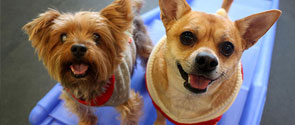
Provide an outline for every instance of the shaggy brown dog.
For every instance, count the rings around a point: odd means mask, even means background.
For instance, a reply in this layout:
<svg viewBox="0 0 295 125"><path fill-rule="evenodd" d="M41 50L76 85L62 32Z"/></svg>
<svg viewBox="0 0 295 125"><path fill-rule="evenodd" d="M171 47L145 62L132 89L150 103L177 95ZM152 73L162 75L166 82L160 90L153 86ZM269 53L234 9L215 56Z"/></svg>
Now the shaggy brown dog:
<svg viewBox="0 0 295 125"><path fill-rule="evenodd" d="M137 124L141 113L142 103L141 96L133 91L130 91L130 80L135 62L136 54L143 59L145 65L152 48L152 44L140 19L135 17L138 13L143 3L138 0L134 1L126 0L117 0L99 12L93 12L85 11L74 13L61 13L56 10L50 9L31 22L22 27L27 33L32 44L51 76L55 79L60 82L64 89L63 93L60 97L66 102L66 106L80 118L79 124L96 124L97 119L90 106L114 106L121 115L122 124Z"/></svg>

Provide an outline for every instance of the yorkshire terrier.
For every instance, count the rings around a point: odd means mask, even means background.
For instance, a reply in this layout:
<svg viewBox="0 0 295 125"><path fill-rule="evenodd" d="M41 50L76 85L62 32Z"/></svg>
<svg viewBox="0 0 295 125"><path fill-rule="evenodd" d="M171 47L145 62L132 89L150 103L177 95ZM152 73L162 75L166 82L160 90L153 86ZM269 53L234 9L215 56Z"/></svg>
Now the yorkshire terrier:
<svg viewBox="0 0 295 125"><path fill-rule="evenodd" d="M64 89L61 98L66 102L65 106L79 117L79 124L97 124L97 118L92 110L92 106L114 106L120 114L122 124L137 124L141 115L141 111L143 103L142 98L139 94L130 89L130 80L136 60L137 55L142 59L143 64L146 64L152 48L152 44L142 21L138 16L140 8L142 7L142 1L138 0L116 0L105 8L98 12L83 11L74 13L61 13L57 10L51 9L42 14L37 18L25 25L23 28L28 35L33 47L38 54L40 60L42 60L50 75L56 80L60 82Z"/></svg>

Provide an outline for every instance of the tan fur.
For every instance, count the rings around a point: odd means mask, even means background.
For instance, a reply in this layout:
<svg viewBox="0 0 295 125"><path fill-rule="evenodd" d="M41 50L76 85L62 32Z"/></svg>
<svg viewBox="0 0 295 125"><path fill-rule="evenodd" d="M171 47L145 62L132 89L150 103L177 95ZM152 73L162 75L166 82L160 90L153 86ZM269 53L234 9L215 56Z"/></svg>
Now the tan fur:
<svg viewBox="0 0 295 125"><path fill-rule="evenodd" d="M220 8L222 8L228 13L230 8L233 1L234 0L223 0L222 7Z"/></svg>
<svg viewBox="0 0 295 125"><path fill-rule="evenodd" d="M252 15L242 19L233 22L228 18L227 14L231 5L234 0L224 0L221 9L215 14L210 14L191 10L185 0L160 0L159 3L161 11L161 18L166 30L166 34L153 51L152 55L156 54L148 63L147 79L151 80L149 84L153 84L154 90L150 90L159 98L155 102L166 108L168 112L174 114L180 119L192 116L200 117L199 121L206 121L217 117L222 114L219 112L225 112L231 104L236 96L233 93L237 94L237 88L239 88L241 83L241 77L240 60L243 52L247 49L255 44L267 31L276 21L282 12L278 10L272 10ZM214 73L210 74L210 77L216 79L212 84L208 86L208 91L203 94L194 94L187 90L183 86L184 81L180 74L175 62L179 62L185 72L190 72L194 69L194 65L196 55L201 52L209 52L217 58L219 64ZM197 42L190 46L184 45L180 42L180 34L186 31L190 31L197 37ZM234 46L234 53L228 57L223 55L218 47L225 41L230 41ZM212 110L229 100L224 108L216 114L212 114ZM164 124L165 122L163 116L158 112L158 117L155 124ZM202 115L210 114L212 115L202 118ZM194 121L185 121L189 123Z"/></svg>
<svg viewBox="0 0 295 125"><path fill-rule="evenodd" d="M65 105L72 113L77 114L78 118L79 116L79 125L93 125L97 123L97 118L93 112L93 110L88 106L82 105L76 101L75 101L70 97L68 97L70 96L66 94L68 93L63 92L61 96L61 100L62 98L65 102Z"/></svg>
<svg viewBox="0 0 295 125"><path fill-rule="evenodd" d="M132 89L130 96L131 94L131 98L125 103L116 107L116 109L121 115L120 120L121 118L122 123L120 124L125 125L136 125L138 122L139 121L138 116L141 116L142 114L142 112L140 112L142 108L143 104L142 98L139 93L135 93Z"/></svg>
<svg viewBox="0 0 295 125"><path fill-rule="evenodd" d="M38 55L40 60L42 60L50 75L59 82L61 83L65 90L72 94L76 97L90 102L94 97L101 95L104 87L111 76L122 62L123 55L122 55L128 45L128 42L130 35L126 34L127 30L131 34L135 34L134 41L137 46L138 56L144 60L142 64L145 64L151 51L152 46L151 41L141 20L138 16L138 12L142 6L142 1L140 0L133 1L129 0L115 0L113 3L98 12L83 11L74 13L61 13L54 9L50 9L35 19L24 26L23 29L29 36L29 40L32 41L32 45ZM82 62L87 62L89 67L87 76L78 79L72 76L72 74L69 70L69 65L77 60L70 51L72 46L77 43L84 44L87 48L87 52L84 56ZM76 102L67 94L63 93L61 97L66 103L66 107L67 107L80 118L79 124L96 124L97 120L90 108ZM141 97L133 92L131 92L131 95L128 101L120 107L126 107L119 110L124 120L133 124L139 121L142 103ZM93 33L99 34L100 38L98 43L95 42L93 38ZM61 40L61 35L66 33L66 40L63 44ZM135 62L135 58L131 61Z"/></svg>
<svg viewBox="0 0 295 125"><path fill-rule="evenodd" d="M161 114L162 113L157 110L156 113L157 111L157 118L155 122L154 121L154 125L166 125L166 122L165 117Z"/></svg>

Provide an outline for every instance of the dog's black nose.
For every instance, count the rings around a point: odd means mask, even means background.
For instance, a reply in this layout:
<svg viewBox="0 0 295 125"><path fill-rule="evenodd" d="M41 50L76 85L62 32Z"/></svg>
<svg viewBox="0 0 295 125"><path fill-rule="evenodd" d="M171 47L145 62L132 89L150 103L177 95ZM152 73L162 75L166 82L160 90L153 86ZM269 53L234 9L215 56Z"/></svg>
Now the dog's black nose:
<svg viewBox="0 0 295 125"><path fill-rule="evenodd" d="M72 53L75 57L80 58L84 56L87 50L86 46L83 44L74 44L73 46L72 44L71 51Z"/></svg>
<svg viewBox="0 0 295 125"><path fill-rule="evenodd" d="M217 58L213 55L205 52L200 52L197 56L195 62L196 60L196 65L198 69L198 70L206 72L209 72L215 70L218 64Z"/></svg>

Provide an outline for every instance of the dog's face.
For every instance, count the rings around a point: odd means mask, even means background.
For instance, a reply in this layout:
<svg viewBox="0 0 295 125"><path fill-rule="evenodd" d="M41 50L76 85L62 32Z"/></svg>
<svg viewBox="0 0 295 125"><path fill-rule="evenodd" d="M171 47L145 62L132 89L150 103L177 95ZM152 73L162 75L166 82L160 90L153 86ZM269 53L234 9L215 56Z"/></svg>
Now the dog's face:
<svg viewBox="0 0 295 125"><path fill-rule="evenodd" d="M95 89L99 82L102 82L108 80L110 76L121 61L121 54L124 49L124 47L127 43L128 36L123 32L129 29L133 20L133 16L131 10L131 5L129 1L121 0L123 1L117 0L110 5L99 12L78 12L74 14L66 13L60 13L57 11L52 9L40 15L40 16L24 26L24 30L28 33L33 46L41 59L42 59L51 76L55 79L61 82L64 87L69 88L86 87Z"/></svg>
<svg viewBox="0 0 295 125"><path fill-rule="evenodd" d="M184 84L185 88L194 93L202 93L206 92L210 84L221 83L230 77L235 72L240 60L243 51L255 44L258 40L274 23L280 15L280 11L276 10L268 11L250 16L234 22L228 19L227 15L224 9L222 9L215 14L209 14L202 12L191 11L191 10L185 0L160 0L161 18L166 29L167 41L167 50L165 54L168 61L169 62L176 67L182 77L187 82L183 83L179 83L180 88Z"/></svg>

